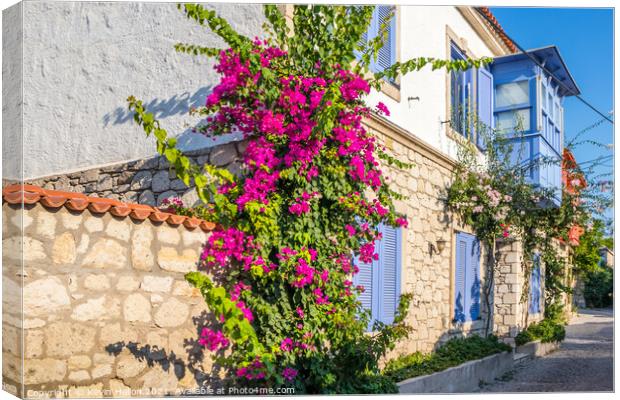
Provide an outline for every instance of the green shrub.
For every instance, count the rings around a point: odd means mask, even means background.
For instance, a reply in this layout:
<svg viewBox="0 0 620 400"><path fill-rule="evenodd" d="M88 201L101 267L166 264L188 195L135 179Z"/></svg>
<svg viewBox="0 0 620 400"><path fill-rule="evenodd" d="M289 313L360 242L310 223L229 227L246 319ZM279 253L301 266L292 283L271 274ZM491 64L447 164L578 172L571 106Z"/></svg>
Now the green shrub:
<svg viewBox="0 0 620 400"><path fill-rule="evenodd" d="M565 329L562 323L549 318L545 318L539 322L531 324L528 328L519 333L515 338L515 343L519 346L532 341L539 340L544 343L551 342L559 342L565 339Z"/></svg>
<svg viewBox="0 0 620 400"><path fill-rule="evenodd" d="M599 268L599 269L586 274L584 292L584 296L587 307L599 308L611 306L613 302L613 271L608 268Z"/></svg>
<svg viewBox="0 0 620 400"><path fill-rule="evenodd" d="M510 346L501 342L494 336L483 338L477 335L473 335L466 338L455 338L451 339L434 352L429 354L423 354L418 352L403 356L397 358L388 362L383 372L385 376L390 378L396 382L418 376L425 375L444 370L451 367L461 364L465 362L481 358L498 353L511 350Z"/></svg>

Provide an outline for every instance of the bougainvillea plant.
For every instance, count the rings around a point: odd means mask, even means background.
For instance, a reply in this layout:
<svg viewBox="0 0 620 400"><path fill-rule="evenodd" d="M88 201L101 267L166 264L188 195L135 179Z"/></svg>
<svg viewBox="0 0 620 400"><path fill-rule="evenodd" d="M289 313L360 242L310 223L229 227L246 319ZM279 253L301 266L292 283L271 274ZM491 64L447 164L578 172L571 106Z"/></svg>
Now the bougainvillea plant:
<svg viewBox="0 0 620 400"><path fill-rule="evenodd" d="M454 62L424 58L410 60L373 75L366 67L383 44L383 34L367 43L359 42L371 21L373 7L315 6L295 6L288 22L276 6L265 6L265 39L249 39L235 32L225 20L200 5L181 6L188 17L208 27L222 38L229 48L215 49L185 44L176 45L177 51L216 57L215 68L221 78L202 107L191 112L203 120L195 131L211 137L231 133L241 133L246 140L242 177L213 166L192 164L138 99L129 97L129 106L146 133L155 135L159 152L167 157L177 174L188 185L192 182L218 224L205 245L201 260L203 270L187 274L187 280L200 289L217 322L202 331L201 343L216 354L218 363L227 368L229 380L257 385L292 385L302 392L370 392L395 391L395 384L379 375L379 359L410 330L404 322L409 296L403 296L393 325L375 322L372 335L366 333L370 312L363 310L356 296L365 289L352 283L357 272L356 259L366 263L376 259L375 242L379 240L378 225L407 226L407 217L396 215L392 201L400 196L389 189L381 170L381 162L407 167L384 152L363 124L364 118L390 113L383 104L366 105L364 98L373 87L379 89L384 80L428 65L453 69L480 65L480 59Z"/></svg>

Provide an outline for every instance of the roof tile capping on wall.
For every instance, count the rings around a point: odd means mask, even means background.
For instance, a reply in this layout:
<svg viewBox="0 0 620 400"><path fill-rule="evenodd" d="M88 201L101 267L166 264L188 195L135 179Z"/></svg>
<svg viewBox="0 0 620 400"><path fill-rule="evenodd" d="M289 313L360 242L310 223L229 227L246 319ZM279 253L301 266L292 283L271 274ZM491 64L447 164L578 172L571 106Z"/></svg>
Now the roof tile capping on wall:
<svg viewBox="0 0 620 400"><path fill-rule="evenodd" d="M200 292L185 281L184 274L197 269L202 248L215 224L194 218L170 214L149 206L123 203L74 193L46 190L31 185L13 185L3 189L3 380L17 389L25 384L23 396L34 397L41 391L61 390L69 397L117 397L179 395L185 390L198 388L214 372L210 355L196 343L201 329L211 318Z"/></svg>

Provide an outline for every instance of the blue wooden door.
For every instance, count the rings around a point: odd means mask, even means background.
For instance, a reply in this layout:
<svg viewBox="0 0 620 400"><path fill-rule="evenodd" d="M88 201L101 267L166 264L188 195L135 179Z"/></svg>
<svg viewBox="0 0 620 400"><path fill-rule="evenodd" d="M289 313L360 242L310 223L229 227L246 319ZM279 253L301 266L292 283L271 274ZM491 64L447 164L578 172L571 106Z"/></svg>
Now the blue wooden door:
<svg viewBox="0 0 620 400"><path fill-rule="evenodd" d="M454 283L454 296L455 304L454 319L459 322L472 321L480 318L480 289L481 285L480 272L480 246L479 242L475 236L464 232L458 232L456 236L455 276Z"/></svg>

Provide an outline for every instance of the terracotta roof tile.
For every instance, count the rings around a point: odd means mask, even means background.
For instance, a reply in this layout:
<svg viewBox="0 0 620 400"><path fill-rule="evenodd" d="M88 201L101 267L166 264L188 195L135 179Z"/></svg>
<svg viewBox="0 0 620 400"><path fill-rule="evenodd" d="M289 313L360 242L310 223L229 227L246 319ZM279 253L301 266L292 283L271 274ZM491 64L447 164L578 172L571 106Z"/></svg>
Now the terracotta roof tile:
<svg viewBox="0 0 620 400"><path fill-rule="evenodd" d="M483 13L497 28L497 30L491 28L500 38L509 50L513 53L517 52L517 49L515 45L508 37L502 27L488 7L477 7L479 11Z"/></svg>
<svg viewBox="0 0 620 400"><path fill-rule="evenodd" d="M182 225L191 230L199 227L204 231L211 231L215 228L215 224L201 219L168 213L157 208L146 205L133 203L125 203L112 199L92 197L79 193L51 190L47 190L37 186L15 184L4 187L2 191L3 200L10 204L34 204L38 202L49 208L59 208L63 206L74 211L82 211L87 208L94 213L109 213L118 217L130 217L137 220L149 219L155 222L165 222L176 227Z"/></svg>

